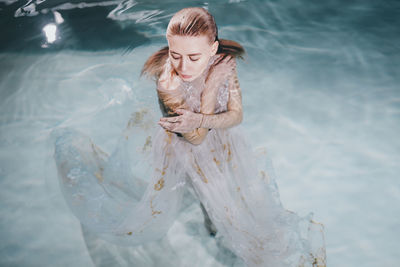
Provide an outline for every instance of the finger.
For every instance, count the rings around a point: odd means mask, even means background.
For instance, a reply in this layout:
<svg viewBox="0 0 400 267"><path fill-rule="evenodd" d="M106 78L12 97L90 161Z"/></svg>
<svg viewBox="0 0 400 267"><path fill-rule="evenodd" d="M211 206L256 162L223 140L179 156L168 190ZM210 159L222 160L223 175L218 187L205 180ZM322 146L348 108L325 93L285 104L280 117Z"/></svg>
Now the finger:
<svg viewBox="0 0 400 267"><path fill-rule="evenodd" d="M159 122L158 124L165 129L172 131L173 129L173 124L166 122Z"/></svg>
<svg viewBox="0 0 400 267"><path fill-rule="evenodd" d="M227 59L225 63L228 64L226 65L232 68L236 66L236 61L234 57L230 55L229 54L229 58L228 56Z"/></svg>
<svg viewBox="0 0 400 267"><path fill-rule="evenodd" d="M176 113L180 115L185 115L183 114L187 113L187 110L183 109L178 109L177 108Z"/></svg>
<svg viewBox="0 0 400 267"><path fill-rule="evenodd" d="M174 116L176 117L165 117L161 119L160 120L160 121L165 122L172 123L176 123L180 121L180 120L179 116Z"/></svg>
<svg viewBox="0 0 400 267"><path fill-rule="evenodd" d="M230 63L230 62L232 58L230 55L226 55L215 65L228 65L229 67Z"/></svg>
<svg viewBox="0 0 400 267"><path fill-rule="evenodd" d="M218 54L216 60L218 62L223 59L223 55L225 54Z"/></svg>
<svg viewBox="0 0 400 267"><path fill-rule="evenodd" d="M232 58L230 55L226 54L224 57L223 62L225 63L229 62Z"/></svg>
<svg viewBox="0 0 400 267"><path fill-rule="evenodd" d="M160 122L157 123L163 128L169 130L166 123Z"/></svg>
<svg viewBox="0 0 400 267"><path fill-rule="evenodd" d="M224 57L223 61L226 62L228 62L231 58L231 56L227 54L224 56Z"/></svg>
<svg viewBox="0 0 400 267"><path fill-rule="evenodd" d="M219 57L216 59L215 64L215 65L219 65L217 64L221 63L221 61L225 58L225 54L219 54Z"/></svg>
<svg viewBox="0 0 400 267"><path fill-rule="evenodd" d="M177 124L173 123L174 124L169 124L167 127L169 128L167 129L173 132L180 132L181 128L179 125L181 124Z"/></svg>
<svg viewBox="0 0 400 267"><path fill-rule="evenodd" d="M171 117L162 117L161 116L160 121L166 121Z"/></svg>
<svg viewBox="0 0 400 267"><path fill-rule="evenodd" d="M235 65L236 61L235 61L233 56L229 56L228 61L227 59L227 64L232 65L230 66Z"/></svg>

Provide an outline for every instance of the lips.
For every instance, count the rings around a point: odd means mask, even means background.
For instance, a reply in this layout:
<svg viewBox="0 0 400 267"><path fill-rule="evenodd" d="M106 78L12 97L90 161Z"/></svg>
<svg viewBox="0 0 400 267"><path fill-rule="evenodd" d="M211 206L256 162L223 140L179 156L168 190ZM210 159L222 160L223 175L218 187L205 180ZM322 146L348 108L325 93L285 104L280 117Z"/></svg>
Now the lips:
<svg viewBox="0 0 400 267"><path fill-rule="evenodd" d="M185 79L191 78L192 76L191 75L187 75L181 74L181 77Z"/></svg>

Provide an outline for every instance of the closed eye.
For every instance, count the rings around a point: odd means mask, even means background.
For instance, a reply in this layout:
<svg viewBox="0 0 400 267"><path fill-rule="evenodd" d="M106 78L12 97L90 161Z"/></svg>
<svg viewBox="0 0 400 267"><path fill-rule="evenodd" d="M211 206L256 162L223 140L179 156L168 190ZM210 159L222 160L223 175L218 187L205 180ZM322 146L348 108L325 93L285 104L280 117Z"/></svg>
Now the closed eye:
<svg viewBox="0 0 400 267"><path fill-rule="evenodd" d="M171 54L171 57L176 60L180 58L181 57L177 57Z"/></svg>

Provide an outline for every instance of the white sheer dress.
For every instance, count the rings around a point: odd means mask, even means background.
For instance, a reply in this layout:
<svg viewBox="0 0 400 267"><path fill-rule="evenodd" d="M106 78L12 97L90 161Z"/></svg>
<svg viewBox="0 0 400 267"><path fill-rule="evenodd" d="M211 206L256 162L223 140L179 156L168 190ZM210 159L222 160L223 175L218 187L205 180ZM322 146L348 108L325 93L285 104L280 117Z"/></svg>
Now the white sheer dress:
<svg viewBox="0 0 400 267"><path fill-rule="evenodd" d="M113 153L109 157L86 136L72 129L60 129L56 131L55 158L58 170L62 192L72 211L85 226L105 240L120 245L132 246L159 239L167 232L179 212L185 187L190 187L202 204L217 231L215 238L220 238L225 246L241 258L249 266L325 266L325 251L322 225L312 221L310 216L303 218L283 208L280 202L272 168L267 158L261 154L256 155L247 144L238 127L223 129L210 129L201 145L193 145L178 134L166 131L160 127L154 132L154 122L150 117L147 109L135 111ZM170 92L173 104L160 98L161 108L166 116L175 107L180 105L195 112L200 112L202 91L204 87L204 80L215 58L212 58L207 68L201 76L192 82L182 82L178 92ZM231 77L219 86L215 109L215 113L222 113L226 111L230 95L235 92ZM159 95L165 94L165 89L158 87Z"/></svg>

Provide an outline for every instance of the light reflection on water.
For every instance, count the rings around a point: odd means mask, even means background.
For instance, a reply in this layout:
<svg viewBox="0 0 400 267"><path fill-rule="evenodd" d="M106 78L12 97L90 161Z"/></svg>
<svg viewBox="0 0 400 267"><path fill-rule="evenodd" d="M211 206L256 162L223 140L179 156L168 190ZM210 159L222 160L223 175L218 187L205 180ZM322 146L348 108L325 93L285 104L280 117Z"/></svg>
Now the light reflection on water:
<svg viewBox="0 0 400 267"><path fill-rule="evenodd" d="M150 54L165 43L163 35L169 18L176 10L189 5L200 4L209 8L219 25L220 38L233 39L243 44L249 53L246 61L239 63L239 76L243 94L245 117L243 125L254 147L266 146L274 162L282 200L286 207L302 214L313 211L317 220L325 223L328 261L328 266L399 266L396 248L400 210L399 159L400 143L395 135L400 131L399 48L398 19L396 13L400 7L398 2L348 1L323 2L313 1L279 1L182 2L90 1L31 1L27 4L15 1L0 1L2 34L8 37L0 45L0 148L1 240L5 240L0 255L2 265L41 265L56 262L59 266L91 265L76 219L69 213L58 190L48 134L54 127L70 125L81 128L107 151L111 151L116 139L136 105L149 104L158 115L153 83L139 78L141 66ZM206 259L209 252L203 247L212 246L204 240L193 240L192 235L199 228L194 222L191 229L176 224L171 239L176 248L184 248L187 256L202 255ZM47 42L42 30L47 23L56 23L58 36L54 43ZM161 255L158 262L170 261L171 255ZM227 257L217 263L227 267ZM125 250L120 257L132 259ZM110 251L115 259L117 252Z"/></svg>

